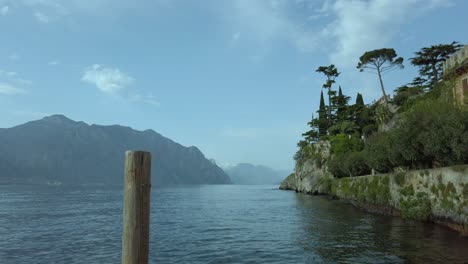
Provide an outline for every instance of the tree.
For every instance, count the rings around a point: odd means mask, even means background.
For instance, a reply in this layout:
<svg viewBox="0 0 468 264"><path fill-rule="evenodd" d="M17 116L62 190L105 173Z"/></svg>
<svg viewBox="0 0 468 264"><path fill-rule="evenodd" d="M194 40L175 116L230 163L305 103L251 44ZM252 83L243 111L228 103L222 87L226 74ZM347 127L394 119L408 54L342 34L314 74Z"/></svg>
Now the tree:
<svg viewBox="0 0 468 264"><path fill-rule="evenodd" d="M350 98L351 97L343 95L342 90L340 85L339 87L339 91L335 101L336 108L336 112L337 120L340 121L344 121L348 119L348 109L347 105Z"/></svg>
<svg viewBox="0 0 468 264"><path fill-rule="evenodd" d="M328 126L328 122L326 109L324 100L323 91L321 91L320 102L320 104L318 112L319 117L318 118L318 124L319 136L324 136L327 134Z"/></svg>
<svg viewBox="0 0 468 264"><path fill-rule="evenodd" d="M355 104L358 106L364 106L364 101L362 95L363 94L357 93L356 102Z"/></svg>
<svg viewBox="0 0 468 264"><path fill-rule="evenodd" d="M414 53L416 56L410 59L412 65L419 67L419 75L421 76L415 78L411 84L416 86L423 85L431 88L441 79L443 62L459 49L463 46L458 43L454 41L450 44L445 44L433 45L429 47L424 47L419 51Z"/></svg>
<svg viewBox="0 0 468 264"><path fill-rule="evenodd" d="M388 105L388 100L386 95L382 78L383 73L390 71L396 68L403 68L403 57L398 57L394 49L390 48L384 48L366 52L361 56L357 67L361 72L367 70L377 73L386 105Z"/></svg>
<svg viewBox="0 0 468 264"><path fill-rule="evenodd" d="M363 129L367 124L368 114L366 106L365 106L362 94L358 93L356 98L356 102L354 106L353 105L354 115L354 120L356 124L359 128L359 133L362 134L363 130Z"/></svg>
<svg viewBox="0 0 468 264"><path fill-rule="evenodd" d="M331 114L332 109L331 98L333 94L332 87L332 86L335 82L335 80L340 74L337 69L332 63L331 65L327 66L321 66L316 69L316 72L322 73L326 76L327 80L326 81L322 86L324 89L328 89L328 100L329 104L328 109L328 127L332 126L331 125L331 120L332 112Z"/></svg>

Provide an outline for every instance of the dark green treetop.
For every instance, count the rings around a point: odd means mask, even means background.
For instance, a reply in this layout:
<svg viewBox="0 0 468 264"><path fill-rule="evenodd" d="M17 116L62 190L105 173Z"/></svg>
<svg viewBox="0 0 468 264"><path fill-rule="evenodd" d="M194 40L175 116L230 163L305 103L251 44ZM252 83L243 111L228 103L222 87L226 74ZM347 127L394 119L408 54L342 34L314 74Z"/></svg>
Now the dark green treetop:
<svg viewBox="0 0 468 264"><path fill-rule="evenodd" d="M424 47L419 51L415 52L416 56L410 59L412 65L419 67L419 76L415 78L411 84L414 86L425 86L431 88L441 79L443 62L459 49L463 46L455 41L449 44L445 44L433 45L429 47Z"/></svg>
<svg viewBox="0 0 468 264"><path fill-rule="evenodd" d="M328 126L327 115L326 108L324 100L323 91L321 91L320 100L320 104L318 112L319 117L318 118L318 124L319 136L324 136L327 134Z"/></svg>
<svg viewBox="0 0 468 264"><path fill-rule="evenodd" d="M360 58L357 68L361 71L367 71L376 72L379 78L380 83L382 92L384 97L385 103L388 104L388 100L387 96L385 92L384 85L382 79L382 74L396 68L403 68L403 58L398 56L393 48L382 48L384 49L379 49L365 52Z"/></svg>
<svg viewBox="0 0 468 264"><path fill-rule="evenodd" d="M321 86L325 89L328 89L328 103L329 101L328 110L328 117L327 115L328 121L328 126L331 126L332 108L332 104L331 99L335 92L331 90L332 86L335 82L335 80L340 74L334 64L332 64L328 66L321 66L316 69L316 72L322 73L327 77L326 82Z"/></svg>

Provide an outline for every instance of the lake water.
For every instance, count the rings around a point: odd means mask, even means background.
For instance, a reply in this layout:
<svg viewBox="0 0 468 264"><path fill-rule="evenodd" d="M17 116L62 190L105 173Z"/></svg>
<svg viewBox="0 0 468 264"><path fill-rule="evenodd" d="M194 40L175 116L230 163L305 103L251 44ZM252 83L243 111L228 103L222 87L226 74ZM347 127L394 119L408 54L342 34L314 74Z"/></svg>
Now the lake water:
<svg viewBox="0 0 468 264"><path fill-rule="evenodd" d="M277 190L277 186L251 186L207 185L152 189L152 197L150 248L150 263L461 263L468 262L468 239L460 237L457 233L437 225L406 222L398 218L371 214L361 211L342 201ZM118 187L10 186L0 186L0 263L120 263L122 222L122 189Z"/></svg>

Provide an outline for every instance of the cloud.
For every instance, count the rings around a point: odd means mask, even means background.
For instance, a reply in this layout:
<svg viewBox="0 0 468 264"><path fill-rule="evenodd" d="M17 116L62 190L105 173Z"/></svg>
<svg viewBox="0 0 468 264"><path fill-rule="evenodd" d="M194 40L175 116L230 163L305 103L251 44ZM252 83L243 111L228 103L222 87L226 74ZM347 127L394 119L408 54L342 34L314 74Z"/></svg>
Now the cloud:
<svg viewBox="0 0 468 264"><path fill-rule="evenodd" d="M276 0L255 1L247 0L235 0L231 8L233 12L232 22L234 27L239 29L249 37L257 42L263 47L267 46L278 40L282 40L287 42L302 52L310 52L317 46L317 38L313 31L300 21L301 20L296 18L291 10L297 7L298 4L302 4L301 0L297 2ZM234 40L237 35L233 35Z"/></svg>
<svg viewBox="0 0 468 264"><path fill-rule="evenodd" d="M13 87L14 88L17 86L15 85L24 86L28 86L33 85L32 81L21 78L17 72L4 70L0 69L0 81L4 81L2 82L7 84L12 87L8 88L9 89L5 88L7 86L3 86L5 91L14 91L15 89L10 88ZM18 93L24 92L24 90L17 87Z"/></svg>
<svg viewBox="0 0 468 264"><path fill-rule="evenodd" d="M139 94L135 94L131 96L130 96L129 100L136 103L142 103L154 106L160 106L160 104L153 95L149 95L145 96Z"/></svg>
<svg viewBox="0 0 468 264"><path fill-rule="evenodd" d="M133 83L134 79L126 74L122 72L117 68L111 68L102 66L98 64L95 64L86 68L83 75L81 79L83 81L94 85L103 92L113 94L117 93L123 90Z"/></svg>
<svg viewBox="0 0 468 264"><path fill-rule="evenodd" d="M22 94L26 91L20 88L15 86L8 83L0 83L0 94L9 95Z"/></svg>
<svg viewBox="0 0 468 264"><path fill-rule="evenodd" d="M447 6L448 1L432 0L428 1L422 0L376 0L372 1L354 0L338 0L333 4L323 8L322 12L331 12L335 17L333 21L326 26L322 32L322 36L326 39L332 40L331 43L337 43L336 46L329 55L329 60L343 67L355 67L358 59L365 51L375 49L386 47L390 42L398 33L400 26L416 15L429 9Z"/></svg>
<svg viewBox="0 0 468 264"><path fill-rule="evenodd" d="M50 22L50 17L40 12L36 12L35 11L34 16L38 22L43 23L45 24Z"/></svg>
<svg viewBox="0 0 468 264"><path fill-rule="evenodd" d="M151 94L147 95L143 95L126 89L135 81L132 77L123 72L117 68L107 67L97 64L95 64L86 68L83 75L81 79L83 81L94 85L101 91L108 94L117 95L126 101L134 103L141 103L153 106L160 106L160 102Z"/></svg>
<svg viewBox="0 0 468 264"><path fill-rule="evenodd" d="M0 8L0 15L2 16L6 16L8 14L9 10L9 6L2 6L4 7Z"/></svg>

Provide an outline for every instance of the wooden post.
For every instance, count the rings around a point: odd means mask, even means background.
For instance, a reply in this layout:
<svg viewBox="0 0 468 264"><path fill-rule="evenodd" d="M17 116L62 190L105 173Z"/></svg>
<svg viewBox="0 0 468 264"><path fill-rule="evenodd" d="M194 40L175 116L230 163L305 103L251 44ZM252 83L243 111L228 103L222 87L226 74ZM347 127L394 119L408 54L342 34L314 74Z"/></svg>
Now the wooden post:
<svg viewBox="0 0 468 264"><path fill-rule="evenodd" d="M151 179L151 153L143 151L126 151L124 190L123 219L122 252L122 264L148 264L149 242L150 201Z"/></svg>

